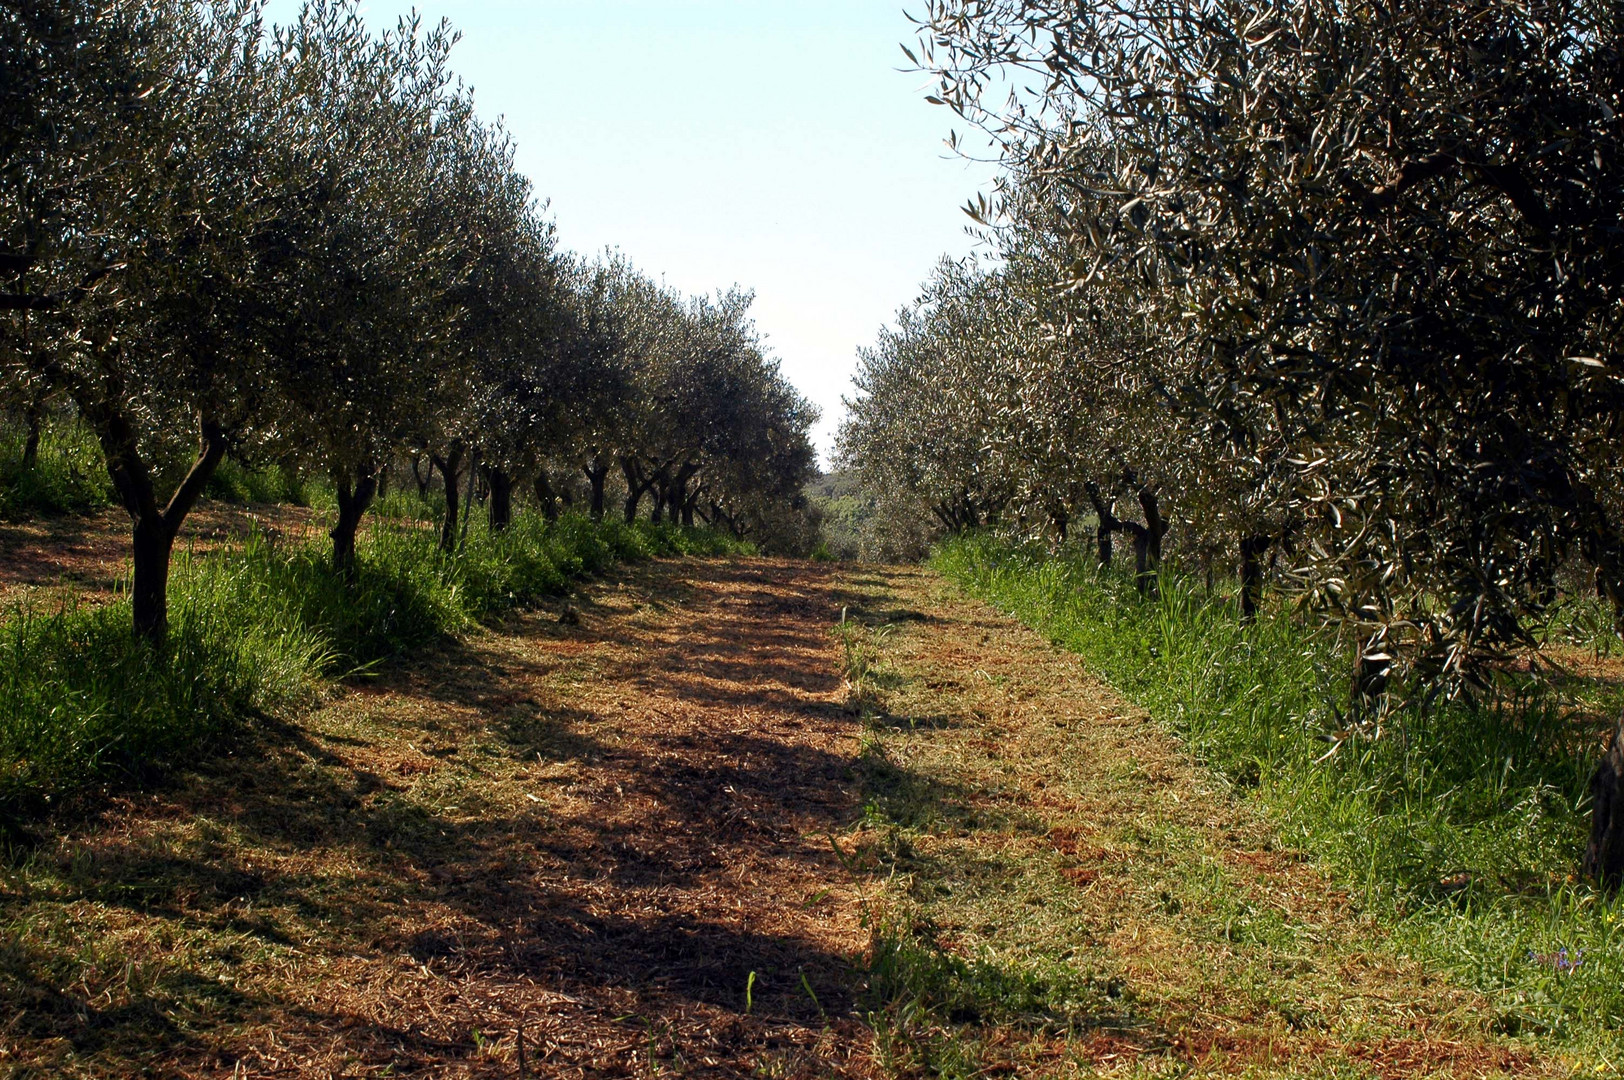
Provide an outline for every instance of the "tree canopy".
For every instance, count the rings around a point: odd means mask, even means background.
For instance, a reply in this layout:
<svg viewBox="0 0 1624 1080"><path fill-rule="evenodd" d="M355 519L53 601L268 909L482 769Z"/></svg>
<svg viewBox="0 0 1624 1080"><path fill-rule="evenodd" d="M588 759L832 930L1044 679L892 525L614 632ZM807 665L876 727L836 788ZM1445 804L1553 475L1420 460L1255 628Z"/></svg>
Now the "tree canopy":
<svg viewBox="0 0 1624 1080"><path fill-rule="evenodd" d="M529 478L549 512L579 469L593 482L597 513L610 462L628 463L633 495L655 492L655 513L690 522L698 515L741 532L761 527L816 469L808 433L815 416L760 345L743 291L689 299L652 284L616 255L591 266L558 249L544 204L514 164L512 142L500 127L482 122L449 64L456 33L409 18L380 35L367 30L354 0L309 0L289 26L267 27L255 0L2 0L0 14L0 369L7 398L27 404L64 393L99 440L116 490L134 525L134 625L162 641L169 556L178 528L225 455L272 460L330 478L338 498L333 561L340 572L354 568L356 528L392 462L430 460L442 475L447 502L442 544L457 545L463 487L489 494L491 528L507 525L515 482Z"/></svg>

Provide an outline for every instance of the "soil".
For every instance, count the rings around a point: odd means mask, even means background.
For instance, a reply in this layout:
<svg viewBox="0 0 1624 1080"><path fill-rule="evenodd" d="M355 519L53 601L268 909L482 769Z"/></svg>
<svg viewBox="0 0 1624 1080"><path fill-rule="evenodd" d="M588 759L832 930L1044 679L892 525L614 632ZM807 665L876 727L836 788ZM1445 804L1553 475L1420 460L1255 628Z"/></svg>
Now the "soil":
<svg viewBox="0 0 1624 1080"><path fill-rule="evenodd" d="M865 1030L854 1014L855 969L866 946L858 877L843 869L829 838L853 817L857 721L845 708L832 627L843 600L833 570L795 562L684 560L631 569L571 600L577 621L539 610L349 688L297 724L282 725L150 793L123 795L0 880L11 954L1 978L0 1064L43 1075L312 1076L516 1076L521 1064L533 1076L644 1076L661 1067L696 1076L867 1074Z"/></svg>

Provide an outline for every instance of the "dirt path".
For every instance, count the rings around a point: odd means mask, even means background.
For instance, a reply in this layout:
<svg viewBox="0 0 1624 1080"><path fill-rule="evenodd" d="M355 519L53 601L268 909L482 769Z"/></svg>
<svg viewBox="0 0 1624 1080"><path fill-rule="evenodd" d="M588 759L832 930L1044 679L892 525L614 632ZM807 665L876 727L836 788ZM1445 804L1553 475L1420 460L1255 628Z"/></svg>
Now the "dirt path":
<svg viewBox="0 0 1624 1080"><path fill-rule="evenodd" d="M301 723L150 796L125 799L2 880L6 930L0 967L0 1067L34 1075L366 1076L518 1076L520 1032L532 1076L825 1075L866 1070L864 1030L852 1016L853 963L864 950L856 879L841 868L828 837L852 819L857 722L846 710L831 627L841 606L834 573L808 565L759 560L735 563L680 561L632 570L577 601L579 626L539 611L345 694Z"/></svg>
<svg viewBox="0 0 1624 1080"><path fill-rule="evenodd" d="M0 871L0 1076L487 1077L1018 1075L1492 1076L1541 1072L1532 1049L1488 1032L1485 1004L1387 956L1328 884L1077 662L921 570L851 571L764 559L651 563L585 590L576 625L540 610L336 693L328 703L144 794L122 796ZM852 658L868 663L869 716L856 716L840 673ZM845 607L853 619L850 657L830 632Z"/></svg>

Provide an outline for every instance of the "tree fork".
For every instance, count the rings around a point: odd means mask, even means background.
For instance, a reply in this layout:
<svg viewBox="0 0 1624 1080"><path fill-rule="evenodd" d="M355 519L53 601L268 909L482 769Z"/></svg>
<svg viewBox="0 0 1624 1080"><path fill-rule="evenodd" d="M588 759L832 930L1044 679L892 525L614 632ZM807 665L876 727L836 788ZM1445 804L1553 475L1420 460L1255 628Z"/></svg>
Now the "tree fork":
<svg viewBox="0 0 1624 1080"><path fill-rule="evenodd" d="M593 520L602 521L605 511L605 482L610 466L595 454L590 463L582 467L589 483L590 497L589 509Z"/></svg>
<svg viewBox="0 0 1624 1080"><path fill-rule="evenodd" d="M444 457L431 453L430 458L432 466L440 471L444 482L446 505L446 514L442 524L439 545L441 551L450 553L456 550L460 495L458 484L464 452L459 445L449 450Z"/></svg>
<svg viewBox="0 0 1624 1080"><path fill-rule="evenodd" d="M377 494L379 470L375 468L361 468L353 483L348 469L335 476L335 493L339 512L337 522L330 534L333 541L333 566L335 571L348 578L354 575L356 564L356 536L360 520Z"/></svg>
<svg viewBox="0 0 1624 1080"><path fill-rule="evenodd" d="M627 491L624 507L624 519L627 524L634 524L643 494L647 491L652 481L644 476L641 465L633 458L626 457L621 459L620 463Z"/></svg>
<svg viewBox="0 0 1624 1080"><path fill-rule="evenodd" d="M134 524L132 539L132 623L134 632L160 648L167 638L167 586L173 543L182 522L195 505L223 457L227 443L222 427L206 418L199 421L200 448L196 459L164 508L158 509L150 471L140 457L135 432L119 408L100 402L81 402L81 411L95 429L105 455L110 478Z"/></svg>
<svg viewBox="0 0 1624 1080"><path fill-rule="evenodd" d="M1105 502L1097 485L1092 480L1085 484L1085 490L1094 509L1098 524L1096 534L1098 566L1102 569L1107 569L1112 565L1113 551L1112 534L1123 529L1123 523L1114 515L1114 509Z"/></svg>

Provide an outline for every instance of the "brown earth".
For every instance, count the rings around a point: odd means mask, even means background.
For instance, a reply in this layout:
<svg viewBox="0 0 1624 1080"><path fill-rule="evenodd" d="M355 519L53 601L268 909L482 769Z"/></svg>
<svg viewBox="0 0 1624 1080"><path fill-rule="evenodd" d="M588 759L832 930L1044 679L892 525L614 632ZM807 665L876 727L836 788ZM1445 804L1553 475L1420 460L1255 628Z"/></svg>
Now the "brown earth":
<svg viewBox="0 0 1624 1080"><path fill-rule="evenodd" d="M655 564L589 590L576 627L538 611L357 688L303 720L152 794L126 797L7 875L0 904L13 910L2 988L14 1013L0 1018L0 1064L24 1075L345 1076L517 1076L544 1076L642 1076L664 1066L691 1075L824 1075L866 1071L861 1028L852 1015L852 968L864 946L856 879L841 868L828 837L851 818L856 722L845 710L830 627L841 607L834 573L806 565L761 560Z"/></svg>
<svg viewBox="0 0 1624 1080"><path fill-rule="evenodd" d="M1491 1034L1486 1003L1392 957L1314 866L1276 844L1270 827L1188 759L1175 741L1065 655L922 569L841 569L773 559L664 561L621 571L577 596L578 625L537 610L342 688L297 720L263 723L240 743L144 792L126 791L0 868L0 1077L366 1077L872 1076L941 1074L946 1045L967 1064L956 1075L1494 1076L1549 1073L1533 1046ZM1095 993L1084 1008L933 1019L931 996L864 997L871 946L900 927L940 955L1077 973ZM104 538L0 537L0 581L52 580L49 569L12 553L82 544L67 583L107 581L114 549ZM833 626L846 610L862 626L874 671L853 688ZM249 523L229 515L211 525L217 542ZM853 698L879 705L860 719Z"/></svg>

